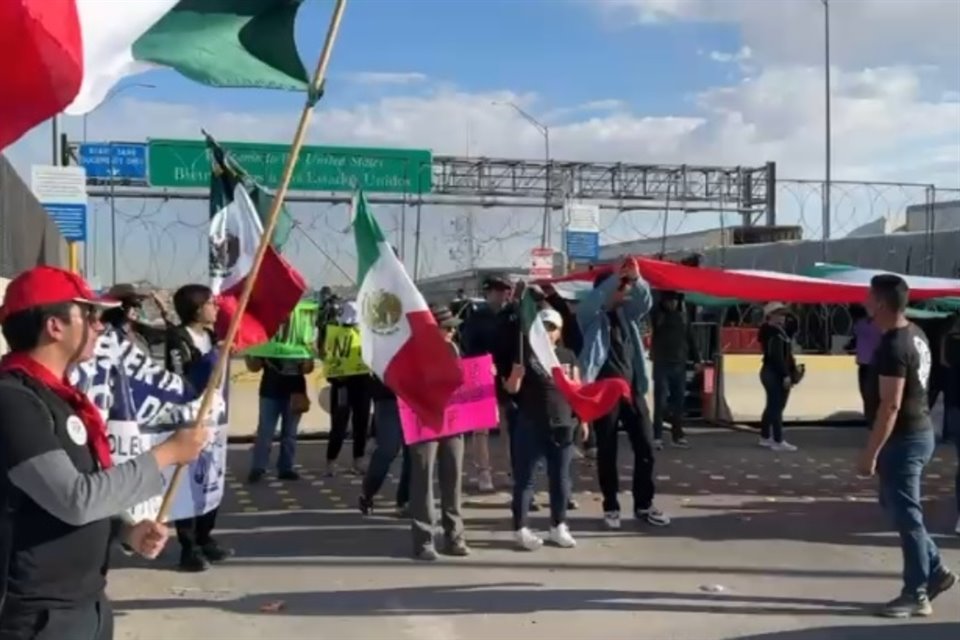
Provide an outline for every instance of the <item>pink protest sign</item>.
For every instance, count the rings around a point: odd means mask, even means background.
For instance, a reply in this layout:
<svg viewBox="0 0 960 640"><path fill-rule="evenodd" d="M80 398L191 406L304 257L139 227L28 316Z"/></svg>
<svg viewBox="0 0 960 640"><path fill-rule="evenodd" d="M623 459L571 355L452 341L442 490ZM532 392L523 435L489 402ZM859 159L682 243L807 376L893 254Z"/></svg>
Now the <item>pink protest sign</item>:
<svg viewBox="0 0 960 640"><path fill-rule="evenodd" d="M445 411L443 425L430 425L422 423L411 408L401 400L397 400L405 444L409 445L455 435L494 428L500 422L494 380L494 368L492 356L486 355L460 360L464 382L454 393Z"/></svg>

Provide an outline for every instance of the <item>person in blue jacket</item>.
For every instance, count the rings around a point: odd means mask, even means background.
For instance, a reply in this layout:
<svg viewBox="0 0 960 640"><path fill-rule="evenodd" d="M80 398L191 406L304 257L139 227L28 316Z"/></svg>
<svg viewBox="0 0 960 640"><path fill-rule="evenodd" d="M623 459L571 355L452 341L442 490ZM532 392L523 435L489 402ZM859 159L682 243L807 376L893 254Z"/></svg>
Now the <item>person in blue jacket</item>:
<svg viewBox="0 0 960 640"><path fill-rule="evenodd" d="M622 427L630 440L635 455L632 487L635 517L652 525L665 526L670 524L670 519L654 506L654 458L652 425L646 400L649 384L641 335L641 323L652 307L652 298L648 284L641 278L636 260L627 257L617 271L603 273L595 279L593 288L578 305L577 318L583 336L583 346L578 359L584 382L620 377L630 384L632 395L630 400L623 399L609 414L593 423L597 441L597 467L599 484L603 497L604 523L608 529L620 529L619 476L617 466L618 428Z"/></svg>

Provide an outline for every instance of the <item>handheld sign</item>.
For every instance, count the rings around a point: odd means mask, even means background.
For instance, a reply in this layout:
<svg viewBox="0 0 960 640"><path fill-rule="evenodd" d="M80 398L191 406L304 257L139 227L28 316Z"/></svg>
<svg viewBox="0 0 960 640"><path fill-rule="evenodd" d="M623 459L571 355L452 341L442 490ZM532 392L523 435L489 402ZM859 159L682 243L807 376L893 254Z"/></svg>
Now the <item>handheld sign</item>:
<svg viewBox="0 0 960 640"><path fill-rule="evenodd" d="M492 356L487 355L459 360L463 376L463 383L454 393L446 407L443 425L431 425L423 423L409 406L398 398L398 404L404 441L408 445L467 433L495 428L499 423L499 413L495 387Z"/></svg>

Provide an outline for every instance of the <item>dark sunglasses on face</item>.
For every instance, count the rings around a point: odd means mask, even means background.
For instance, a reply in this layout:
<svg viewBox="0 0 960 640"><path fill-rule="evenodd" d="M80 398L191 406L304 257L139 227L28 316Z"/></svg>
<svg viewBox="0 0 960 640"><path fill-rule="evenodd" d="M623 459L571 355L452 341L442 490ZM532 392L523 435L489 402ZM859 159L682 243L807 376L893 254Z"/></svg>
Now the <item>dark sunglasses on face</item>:
<svg viewBox="0 0 960 640"><path fill-rule="evenodd" d="M546 322L544 324L545 329L549 332L555 331L560 329L561 328L557 326L552 323Z"/></svg>

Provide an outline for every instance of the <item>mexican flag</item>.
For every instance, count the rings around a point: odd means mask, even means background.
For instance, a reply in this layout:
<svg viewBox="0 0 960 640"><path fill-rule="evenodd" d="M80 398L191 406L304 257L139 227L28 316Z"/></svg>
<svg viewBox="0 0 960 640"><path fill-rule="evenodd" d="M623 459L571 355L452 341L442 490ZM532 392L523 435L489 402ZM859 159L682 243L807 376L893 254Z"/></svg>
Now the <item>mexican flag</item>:
<svg viewBox="0 0 960 640"><path fill-rule="evenodd" d="M5 68L4 90L0 95L0 151L41 122L65 110L68 114L77 115L93 111L122 78L156 68L171 68L199 83L221 87L247 87L306 90L308 78L294 43L294 25L301 0L73 0L1 0L0 5L0 55L10 63Z"/></svg>
<svg viewBox="0 0 960 640"><path fill-rule="evenodd" d="M355 199L352 225L357 249L359 291L357 301L360 312L361 351L364 363L401 399L410 406L424 424L443 424L444 410L451 396L462 383L462 373L456 357L442 336L425 300L412 281L370 211L364 195L360 192Z"/></svg>
<svg viewBox="0 0 960 640"><path fill-rule="evenodd" d="M213 158L211 180L209 248L211 288L218 297L219 308L216 329L217 336L225 335L230 322L236 314L244 286L251 274L257 249L264 232L256 207L239 176L232 170L223 150L208 138ZM259 269L251 296L245 311L234 343L237 349L242 349L269 341L285 323L305 293L307 286L302 277L279 253L274 247L269 246Z"/></svg>
<svg viewBox="0 0 960 640"><path fill-rule="evenodd" d="M632 395L629 383L621 378L604 379L585 384L576 383L567 377L557 357L545 326L537 314L536 304L529 293L525 293L521 301L520 310L520 318L528 339L529 347L538 364L543 369L542 373L551 377L555 385L570 405L575 414L585 422L592 422L610 413L622 399L630 399ZM528 371L525 375L538 375L537 371Z"/></svg>

